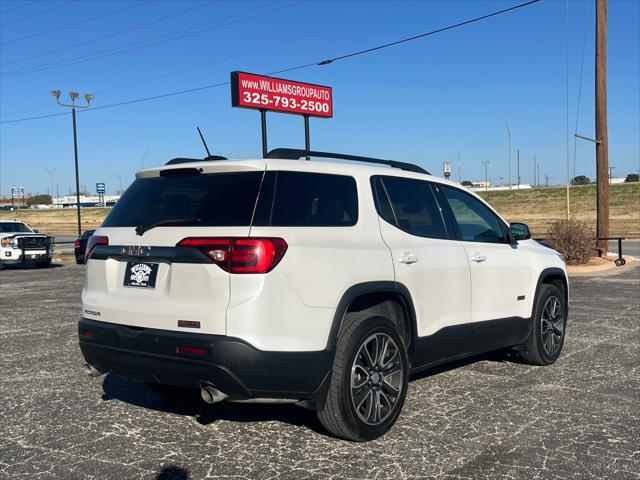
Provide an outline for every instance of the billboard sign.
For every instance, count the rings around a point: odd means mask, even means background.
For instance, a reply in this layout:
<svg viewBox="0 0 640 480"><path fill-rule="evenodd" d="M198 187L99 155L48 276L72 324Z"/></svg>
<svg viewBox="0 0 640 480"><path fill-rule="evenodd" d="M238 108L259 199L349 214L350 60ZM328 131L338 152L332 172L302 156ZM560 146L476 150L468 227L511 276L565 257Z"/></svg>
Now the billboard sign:
<svg viewBox="0 0 640 480"><path fill-rule="evenodd" d="M102 194L106 192L106 188L105 183L96 183L96 192L98 193L102 193Z"/></svg>
<svg viewBox="0 0 640 480"><path fill-rule="evenodd" d="M319 117L329 118L333 116L332 98L332 88L330 87L243 72L237 71L231 73L232 106L237 107Z"/></svg>

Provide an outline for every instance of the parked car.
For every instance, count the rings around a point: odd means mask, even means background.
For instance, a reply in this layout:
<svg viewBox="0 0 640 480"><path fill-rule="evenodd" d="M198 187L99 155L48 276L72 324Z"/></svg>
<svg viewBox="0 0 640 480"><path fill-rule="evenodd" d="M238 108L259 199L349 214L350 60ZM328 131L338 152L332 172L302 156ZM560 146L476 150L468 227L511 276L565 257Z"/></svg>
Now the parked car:
<svg viewBox="0 0 640 480"><path fill-rule="evenodd" d="M90 376L108 372L156 385L198 388L205 401L291 402L316 410L324 427L338 437L355 441L375 440L390 429L403 409L410 373L461 358L505 348L516 350L524 360L536 365L554 364L563 346L568 310L568 281L562 256L532 240L527 225L506 223L484 200L459 185L431 175L414 164L314 152L314 157L329 156L361 162L295 161L303 152L279 148L264 159L208 161L177 159L157 168L142 170L88 242L86 280L82 295L82 316L78 326L80 347Z"/></svg>
<svg viewBox="0 0 640 480"><path fill-rule="evenodd" d="M83 232L81 236L75 240L74 246L74 250L75 258L77 264L85 264L85 253L87 244L90 237L94 234L95 230L88 230Z"/></svg>
<svg viewBox="0 0 640 480"><path fill-rule="evenodd" d="M54 238L45 234L41 234L36 230L31 229L28 225L21 221L6 219L8 220L0 219L0 271L5 265L14 264L34 264L39 268L46 268L50 265L53 254L53 244Z"/></svg>

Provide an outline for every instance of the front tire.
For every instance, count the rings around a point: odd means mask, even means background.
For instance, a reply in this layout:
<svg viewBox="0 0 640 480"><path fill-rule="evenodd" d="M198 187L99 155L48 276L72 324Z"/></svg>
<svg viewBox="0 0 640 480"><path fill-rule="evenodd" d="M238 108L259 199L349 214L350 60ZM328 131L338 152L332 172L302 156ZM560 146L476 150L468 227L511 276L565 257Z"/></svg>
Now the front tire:
<svg viewBox="0 0 640 480"><path fill-rule="evenodd" d="M320 421L327 430L338 437L353 441L368 441L380 437L390 429L397 419L404 403L408 386L408 359L405 344L394 323L382 316L372 316L365 311L347 314L337 343L330 385L328 390L324 407L318 414Z"/></svg>
<svg viewBox="0 0 640 480"><path fill-rule="evenodd" d="M520 353L521 357L527 362L534 365L550 365L556 361L562 350L565 336L567 315L567 307L564 292L553 284L542 284L538 298L536 303L532 329Z"/></svg>

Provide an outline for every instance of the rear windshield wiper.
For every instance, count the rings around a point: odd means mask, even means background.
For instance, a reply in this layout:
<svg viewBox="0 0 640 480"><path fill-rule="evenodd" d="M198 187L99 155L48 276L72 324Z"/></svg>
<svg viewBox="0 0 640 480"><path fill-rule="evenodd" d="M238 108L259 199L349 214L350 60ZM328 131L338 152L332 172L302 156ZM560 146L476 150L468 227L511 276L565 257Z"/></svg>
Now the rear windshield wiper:
<svg viewBox="0 0 640 480"><path fill-rule="evenodd" d="M141 236L147 231L156 227L166 225L168 225L198 224L202 223L201 219L197 217L178 217L174 218L168 218L160 219L150 223L138 225L135 229L137 235Z"/></svg>

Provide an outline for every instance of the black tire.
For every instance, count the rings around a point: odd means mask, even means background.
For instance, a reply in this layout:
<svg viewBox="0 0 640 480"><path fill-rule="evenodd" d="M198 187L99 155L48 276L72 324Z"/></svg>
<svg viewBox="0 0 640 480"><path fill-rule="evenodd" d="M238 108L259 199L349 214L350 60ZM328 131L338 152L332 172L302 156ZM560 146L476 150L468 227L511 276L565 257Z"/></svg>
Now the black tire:
<svg viewBox="0 0 640 480"><path fill-rule="evenodd" d="M354 313L348 313L345 317L337 343L330 384L323 409L318 412L319 420L328 431L338 437L348 440L360 442L372 440L385 434L397 420L403 406L408 386L408 359L405 344L395 324L385 317L372 315L366 311ZM362 349L368 340L367 345L375 341L375 348L387 342L387 351L380 347L380 363L381 369L367 373L360 363L364 354ZM376 410L379 422L375 423L376 413L373 414L373 422L367 423L361 419L362 411L356 408L354 395L361 399L360 408L371 411L371 402L376 405L386 403L384 414L382 408ZM362 376L361 390L352 389L352 381L360 375L360 370L366 377ZM390 393L399 390L396 395ZM374 379L377 383L371 384Z"/></svg>
<svg viewBox="0 0 640 480"><path fill-rule="evenodd" d="M622 266L626 264L626 260L622 258L618 258L620 259L616 259L614 263L615 263L616 266Z"/></svg>
<svg viewBox="0 0 640 480"><path fill-rule="evenodd" d="M75 259L76 264L81 265L85 263L84 260L76 256Z"/></svg>
<svg viewBox="0 0 640 480"><path fill-rule="evenodd" d="M566 333L567 307L564 292L554 284L542 284L535 306L532 327L528 338L520 351L520 355L527 363L544 366L552 364L557 360L562 350ZM552 316L552 309L555 313L555 307L559 309L556 314Z"/></svg>
<svg viewBox="0 0 640 480"><path fill-rule="evenodd" d="M37 268L49 268L50 264L51 264L51 260L49 260L45 261L37 262L36 265Z"/></svg>

